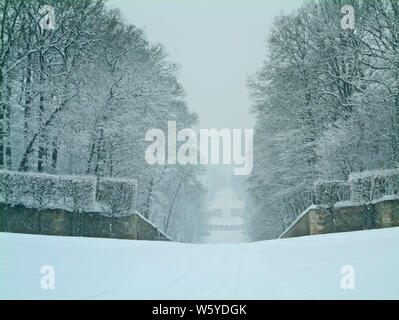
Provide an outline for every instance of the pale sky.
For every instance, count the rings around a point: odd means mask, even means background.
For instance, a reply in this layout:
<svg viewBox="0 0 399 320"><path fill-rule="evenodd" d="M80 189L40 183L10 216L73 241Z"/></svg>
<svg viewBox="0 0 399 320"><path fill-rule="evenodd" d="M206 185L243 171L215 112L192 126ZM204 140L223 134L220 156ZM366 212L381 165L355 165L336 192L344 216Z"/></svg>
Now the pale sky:
<svg viewBox="0 0 399 320"><path fill-rule="evenodd" d="M145 30L145 34L150 42L162 43L170 54L170 59L181 66L180 75L180 80L187 93L187 101L191 110L195 110L200 116L200 128L212 129L235 128L253 128L253 120L249 113L250 102L246 83L249 76L260 69L266 50L265 40L275 16L279 15L282 11L287 12L299 6L302 0L216 0L212 1L202 0L157 0L110 0L109 5L120 8L127 21Z"/></svg>
<svg viewBox="0 0 399 320"><path fill-rule="evenodd" d="M154 0L109 0L109 6L120 8L127 21L143 29L150 43L162 43L170 55L170 60L181 66L179 79L187 94L186 100L190 109L198 113L200 120L199 128L208 129L240 129L253 128L254 120L249 113L250 103L246 84L248 77L260 69L266 54L265 40L276 16L283 12L288 13L300 6L303 0ZM209 166L204 181L212 196L221 186L232 185L234 178L244 187L243 179L232 175L232 166Z"/></svg>

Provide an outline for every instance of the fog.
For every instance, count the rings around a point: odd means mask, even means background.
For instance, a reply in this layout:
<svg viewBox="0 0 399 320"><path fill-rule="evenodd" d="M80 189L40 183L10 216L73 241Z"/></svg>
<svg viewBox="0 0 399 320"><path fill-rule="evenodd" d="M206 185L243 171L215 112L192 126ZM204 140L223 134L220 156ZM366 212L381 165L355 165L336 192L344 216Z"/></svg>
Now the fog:
<svg viewBox="0 0 399 320"><path fill-rule="evenodd" d="M262 64L265 52L265 40L275 17L282 13L287 13L300 6L302 0L280 1L273 0L260 1L168 1L164 4L160 1L110 0L109 5L120 9L127 21L143 29L149 41L163 44L170 55L170 59L180 65L180 80L187 94L187 101L190 109L198 113L200 122L199 128L234 129L253 128L254 121L250 113L250 101L246 85L249 77L257 71ZM245 192L244 179L233 175L233 166L209 165L204 179L205 185L209 191L208 198L212 200L215 192L222 187L234 189L241 196Z"/></svg>

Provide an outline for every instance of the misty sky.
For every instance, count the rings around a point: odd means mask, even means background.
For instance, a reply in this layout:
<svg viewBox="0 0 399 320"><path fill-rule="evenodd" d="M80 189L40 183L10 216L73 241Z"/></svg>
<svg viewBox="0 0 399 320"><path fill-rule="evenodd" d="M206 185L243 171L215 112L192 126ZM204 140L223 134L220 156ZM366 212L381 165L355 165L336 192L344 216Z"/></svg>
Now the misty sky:
<svg viewBox="0 0 399 320"><path fill-rule="evenodd" d="M266 53L265 40L276 16L283 12L287 13L300 6L303 0L235 0L229 1L179 0L109 0L109 6L120 8L127 21L143 29L149 41L163 44L170 55L170 59L181 66L179 79L187 93L187 101L191 110L195 110L199 114L200 122L199 127L207 129L238 128L253 128L253 119L249 112L250 102L246 85L248 77L260 69ZM205 181L210 191L218 190L220 185L233 184L232 167L209 166Z"/></svg>
<svg viewBox="0 0 399 320"><path fill-rule="evenodd" d="M191 109L196 111L200 115L200 128L249 128L253 127L253 120L248 111L250 104L246 84L248 77L259 69L265 56L265 38L275 17L282 11L287 12L298 7L302 1L298 0L229 1L173 0L156 1L152 0L109 0L110 5L121 9L127 21L144 29L149 41L162 43L170 54L170 59L181 66L180 79L187 93L187 101Z"/></svg>

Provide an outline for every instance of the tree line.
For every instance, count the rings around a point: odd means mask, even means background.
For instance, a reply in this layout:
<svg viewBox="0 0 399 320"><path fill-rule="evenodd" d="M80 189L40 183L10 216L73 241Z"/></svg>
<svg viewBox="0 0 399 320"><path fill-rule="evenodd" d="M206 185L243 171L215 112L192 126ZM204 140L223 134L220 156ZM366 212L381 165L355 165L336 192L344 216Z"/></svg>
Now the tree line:
<svg viewBox="0 0 399 320"><path fill-rule="evenodd" d="M197 115L190 111L185 101L184 91L178 80L178 66L169 60L167 52L162 45L149 43L141 29L126 22L118 10L108 8L104 0L3 0L0 6L0 167L7 170L28 171L58 174L89 175L97 177L137 178L139 189L138 210L174 239L194 242L198 237L204 224L204 189L199 179L201 168L197 166L152 166L147 164L144 158L146 146L145 133L152 128L166 129L168 120L177 122L179 128L191 127L199 121ZM42 8L50 5L54 10L54 27L45 29L49 12Z"/></svg>
<svg viewBox="0 0 399 320"><path fill-rule="evenodd" d="M277 17L267 41L267 56L262 67L248 82L253 103L252 111L256 119L254 139L254 170L248 181L251 207L248 223L248 228L253 239L276 238L313 200L313 182L320 180L346 180L351 173L377 169L397 168L399 164L399 3L394 0L320 0L306 1L297 11ZM341 25L342 14L340 9L345 5L352 5L355 15L355 29L343 29Z"/></svg>

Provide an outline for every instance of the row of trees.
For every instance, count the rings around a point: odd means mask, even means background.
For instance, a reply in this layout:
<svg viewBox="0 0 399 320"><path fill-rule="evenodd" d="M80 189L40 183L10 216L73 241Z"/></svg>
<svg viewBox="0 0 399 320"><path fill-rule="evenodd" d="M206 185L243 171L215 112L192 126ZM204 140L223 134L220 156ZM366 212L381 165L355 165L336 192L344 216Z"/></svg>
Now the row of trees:
<svg viewBox="0 0 399 320"><path fill-rule="evenodd" d="M346 180L350 173L381 168L382 169L398 167L399 161L399 3L395 0L315 0L306 2L301 8L291 14L278 17L267 42L268 55L261 70L251 78L249 85L253 100L253 112L256 118L253 173L248 181L253 207L249 221L249 228L254 239L275 238L312 202L313 182L317 180ZM345 5L352 5L355 10L355 30L343 29L341 25L342 14L340 9Z"/></svg>
<svg viewBox="0 0 399 320"><path fill-rule="evenodd" d="M0 167L11 170L43 172L59 174L94 175L100 179L105 176L110 177L137 178L139 187L139 211L172 237L189 241L196 240L203 224L203 206L204 190L198 178L201 168L192 166L149 166L144 159L147 143L144 138L147 131L152 128L167 130L167 120L175 120L180 128L194 126L197 120L197 115L189 111L184 100L184 92L177 79L177 66L168 60L167 54L161 45L153 45L148 42L140 29L125 22L118 10L111 10L106 7L103 0L3 0L0 4ZM54 8L54 26L50 14L44 5Z"/></svg>

